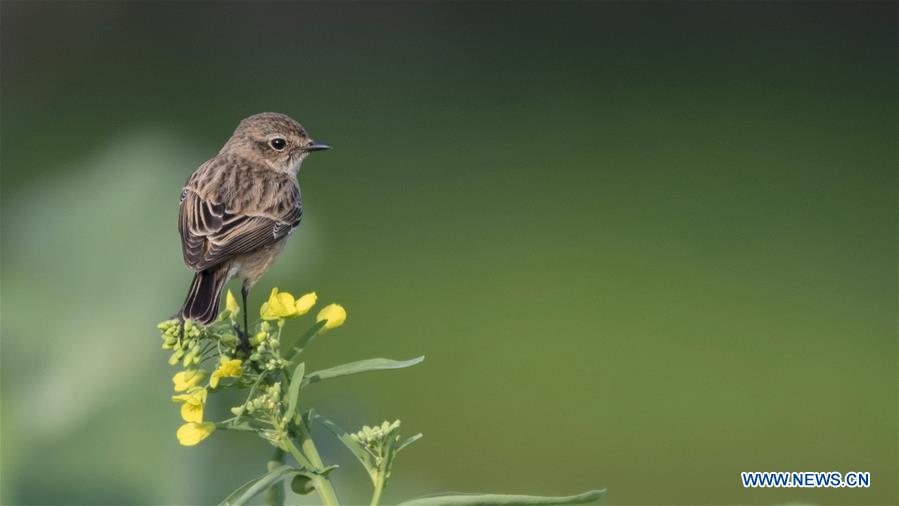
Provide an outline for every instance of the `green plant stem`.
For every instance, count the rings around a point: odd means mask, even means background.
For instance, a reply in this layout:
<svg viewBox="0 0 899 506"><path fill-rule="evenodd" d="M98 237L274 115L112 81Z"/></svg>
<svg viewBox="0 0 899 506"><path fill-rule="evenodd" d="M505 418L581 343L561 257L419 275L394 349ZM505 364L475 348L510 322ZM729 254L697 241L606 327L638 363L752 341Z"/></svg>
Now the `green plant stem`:
<svg viewBox="0 0 899 506"><path fill-rule="evenodd" d="M309 470L314 470L315 468L309 459L306 458L289 438L286 438L284 444L285 448L304 469Z"/></svg>
<svg viewBox="0 0 899 506"><path fill-rule="evenodd" d="M225 423L219 422L215 424L217 430L223 430L242 431L255 432L259 431L257 429L247 424L239 425L234 425L231 423Z"/></svg>
<svg viewBox="0 0 899 506"><path fill-rule="evenodd" d="M374 481L374 489L370 505L373 506L378 506L383 491L385 486L385 478L384 473L378 472L375 480Z"/></svg>
<svg viewBox="0 0 899 506"><path fill-rule="evenodd" d="M324 465L311 438L304 438L301 444L303 451L301 452L289 438L285 438L285 445L288 452L304 467L313 471L313 475L312 479L315 488L322 500L324 506L339 506L339 502L335 491L327 476L318 473L324 470Z"/></svg>
<svg viewBox="0 0 899 506"><path fill-rule="evenodd" d="M266 504L270 506L283 506L284 502L284 484L280 481L267 489L265 495ZM274 454L267 464L267 470L270 472L284 464L284 457L285 453L282 449L277 448Z"/></svg>
<svg viewBox="0 0 899 506"><path fill-rule="evenodd" d="M336 493L327 476L316 474L315 486L325 504L328 505L332 504L335 505L339 504ZM318 470L324 470L325 466L318 452L312 437L305 437L301 443L302 449L312 463L316 466Z"/></svg>
<svg viewBox="0 0 899 506"><path fill-rule="evenodd" d="M315 488L318 492L325 506L339 505L339 503L335 492L328 478L317 474L313 480Z"/></svg>

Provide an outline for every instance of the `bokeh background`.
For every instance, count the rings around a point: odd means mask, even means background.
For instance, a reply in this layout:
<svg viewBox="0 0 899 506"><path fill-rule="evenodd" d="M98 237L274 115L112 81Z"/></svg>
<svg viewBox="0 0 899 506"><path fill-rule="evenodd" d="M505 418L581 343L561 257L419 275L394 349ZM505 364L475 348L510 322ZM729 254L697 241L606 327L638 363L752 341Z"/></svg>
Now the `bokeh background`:
<svg viewBox="0 0 899 506"><path fill-rule="evenodd" d="M209 504L261 471L270 450L253 438L221 432L194 449L176 445L179 416L169 397L171 371L154 325L179 307L191 276L181 261L176 222L179 188L194 168L215 153L242 117L261 111L287 112L336 149L308 160L303 168L304 222L279 262L250 297L256 307L273 285L297 293L312 290L349 308L348 324L315 344L307 362L315 369L362 358L428 356L419 368L347 378L311 387L304 400L348 428L399 417L407 433L426 434L397 463L387 502L441 490L564 494L608 486L610 504L740 503L897 504L897 5L893 2L577 2L549 3L1 2L2 76L2 502L6 504ZM874 483L866 490L744 490L738 473L748 471L871 471ZM367 502L367 478L330 436L321 435L326 460L343 465L335 477L346 504ZM219 400L212 412L224 414L229 404Z"/></svg>

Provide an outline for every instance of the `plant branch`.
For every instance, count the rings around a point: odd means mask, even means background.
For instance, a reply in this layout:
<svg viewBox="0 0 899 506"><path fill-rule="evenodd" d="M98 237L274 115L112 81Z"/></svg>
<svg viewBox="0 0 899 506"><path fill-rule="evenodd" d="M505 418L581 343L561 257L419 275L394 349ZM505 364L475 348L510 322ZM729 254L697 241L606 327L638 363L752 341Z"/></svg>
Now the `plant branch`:
<svg viewBox="0 0 899 506"><path fill-rule="evenodd" d="M323 501L327 505L331 504L335 505L339 504L337 498L336 493L327 476L323 474L316 474L315 483L315 488L319 493ZM315 466L317 471L324 471L325 467L323 462L311 437L304 437L301 444L304 452Z"/></svg>
<svg viewBox="0 0 899 506"><path fill-rule="evenodd" d="M327 476L323 474L325 467L311 438L304 438L301 444L303 451L300 450L293 442L290 437L284 437L284 444L287 450L301 466L311 471L311 478L315 488L322 500L324 506L338 506L339 502L334 489Z"/></svg>
<svg viewBox="0 0 899 506"><path fill-rule="evenodd" d="M385 474L379 471L376 476L373 476L374 488L372 498L370 504L372 506L378 506L385 486Z"/></svg>

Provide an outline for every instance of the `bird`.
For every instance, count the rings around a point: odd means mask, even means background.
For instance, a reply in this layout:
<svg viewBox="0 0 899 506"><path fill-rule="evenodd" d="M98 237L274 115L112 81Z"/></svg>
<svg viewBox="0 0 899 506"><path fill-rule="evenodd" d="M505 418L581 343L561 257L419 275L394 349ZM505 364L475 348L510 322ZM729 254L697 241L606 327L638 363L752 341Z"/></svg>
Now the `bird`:
<svg viewBox="0 0 899 506"><path fill-rule="evenodd" d="M195 273L178 318L206 325L215 321L223 288L232 276L241 279L241 295L244 309L251 288L274 262L301 221L303 212L298 175L302 163L311 152L330 150L330 146L313 140L300 123L285 114L266 112L250 116L242 120L218 153L194 171L181 190L178 225L184 262ZM243 311L243 332L238 331L243 349L248 347L247 314Z"/></svg>

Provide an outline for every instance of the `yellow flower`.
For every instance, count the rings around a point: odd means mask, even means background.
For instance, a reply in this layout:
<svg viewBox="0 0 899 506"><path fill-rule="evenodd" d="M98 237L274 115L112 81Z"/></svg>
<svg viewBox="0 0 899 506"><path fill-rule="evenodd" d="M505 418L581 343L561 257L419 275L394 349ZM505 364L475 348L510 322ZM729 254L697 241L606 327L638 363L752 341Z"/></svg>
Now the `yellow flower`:
<svg viewBox="0 0 899 506"><path fill-rule="evenodd" d="M206 376L206 372L201 369L190 369L177 373L173 378L174 390L178 392L184 391L197 385L204 380Z"/></svg>
<svg viewBox="0 0 899 506"><path fill-rule="evenodd" d="M215 423L202 423L190 422L184 424L178 429L176 434L180 444L184 446L194 446L208 437L215 431Z"/></svg>
<svg viewBox="0 0 899 506"><path fill-rule="evenodd" d="M233 317L239 313L240 309L235 298L230 290L228 290L226 296L226 308L229 312L229 317L233 318Z"/></svg>
<svg viewBox="0 0 899 506"><path fill-rule="evenodd" d="M240 377L242 372L241 369L242 361L239 359L228 359L223 356L220 359L220 364L217 370L212 373L210 380L210 386L213 388L217 388L220 378L229 377Z"/></svg>
<svg viewBox="0 0 899 506"><path fill-rule="evenodd" d="M292 315L295 310L295 301L292 295L287 292L283 292L279 293L277 288L273 288L267 302L263 303L260 313L263 320L273 320L287 317Z"/></svg>
<svg viewBox="0 0 899 506"><path fill-rule="evenodd" d="M298 316L305 314L316 304L317 300L317 295L314 291L306 294L297 299L295 304L296 314Z"/></svg>
<svg viewBox="0 0 899 506"><path fill-rule="evenodd" d="M188 422L201 422L203 418L203 412L208 393L206 389L201 387L193 387L183 394L172 396L173 402L182 402L181 411L181 415L184 420Z"/></svg>
<svg viewBox="0 0 899 506"><path fill-rule="evenodd" d="M316 318L317 322L326 321L326 322L322 330L329 330L340 326L345 322L347 315L346 311L340 304L331 304L324 307L318 314Z"/></svg>
<svg viewBox="0 0 899 506"><path fill-rule="evenodd" d="M297 300L288 292L279 292L277 288L273 288L269 298L261 307L260 314L263 320L275 320L294 317L307 313L316 302L317 297L314 292L304 295Z"/></svg>
<svg viewBox="0 0 899 506"><path fill-rule="evenodd" d="M199 423L203 421L204 405L201 404L197 405L186 403L181 406L180 413L184 421L189 422L194 422Z"/></svg>

